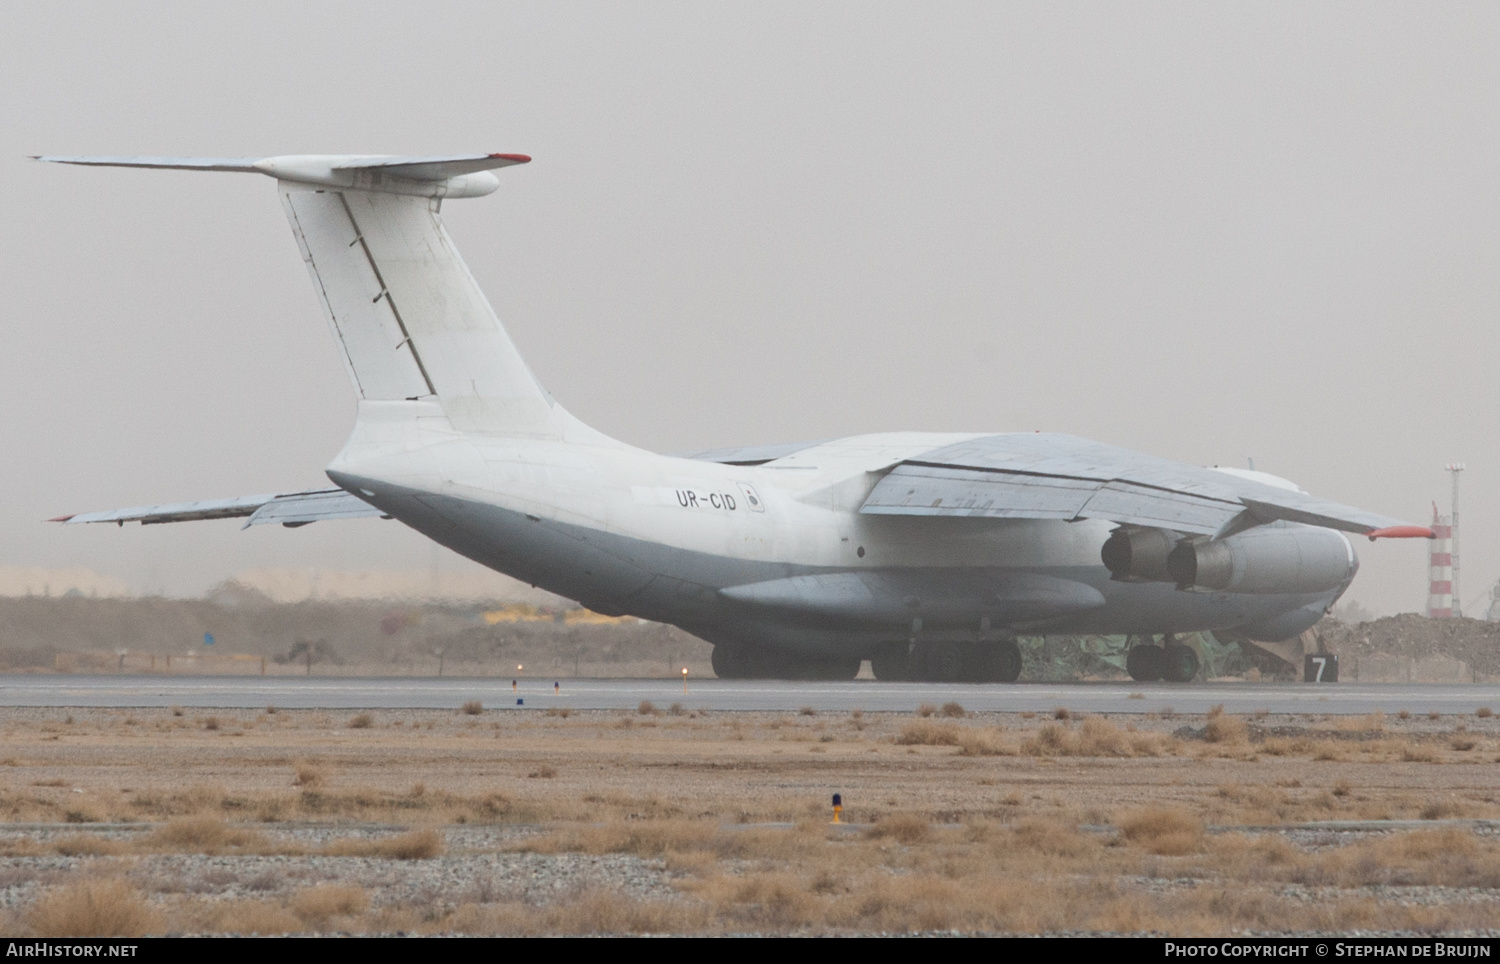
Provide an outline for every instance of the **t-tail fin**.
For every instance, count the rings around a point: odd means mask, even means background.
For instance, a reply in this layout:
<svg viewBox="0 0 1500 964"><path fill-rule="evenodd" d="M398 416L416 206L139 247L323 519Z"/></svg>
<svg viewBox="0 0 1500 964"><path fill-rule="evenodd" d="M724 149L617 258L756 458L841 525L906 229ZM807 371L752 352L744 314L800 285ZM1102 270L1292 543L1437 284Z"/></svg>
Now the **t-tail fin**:
<svg viewBox="0 0 1500 964"><path fill-rule="evenodd" d="M37 160L74 164L262 173L276 178L283 206L360 398L373 401L437 399L455 429L464 432L521 437L561 437L580 424L553 402L528 369L445 230L439 212L443 198L478 197L492 192L500 183L489 170L530 161L525 155L476 154L432 157L341 156L292 156L267 158L41 157Z"/></svg>

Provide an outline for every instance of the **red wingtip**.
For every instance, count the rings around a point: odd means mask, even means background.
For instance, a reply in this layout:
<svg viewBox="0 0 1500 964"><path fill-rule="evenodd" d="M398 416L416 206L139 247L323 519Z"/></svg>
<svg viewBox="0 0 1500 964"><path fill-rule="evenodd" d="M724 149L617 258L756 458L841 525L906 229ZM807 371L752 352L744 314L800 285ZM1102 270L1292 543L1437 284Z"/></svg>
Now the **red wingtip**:
<svg viewBox="0 0 1500 964"><path fill-rule="evenodd" d="M52 518L46 521L59 522L66 522L73 518L75 514L68 515Z"/></svg>
<svg viewBox="0 0 1500 964"><path fill-rule="evenodd" d="M490 155L491 157L509 160L515 163L529 163L532 159L529 155L517 154L496 153Z"/></svg>
<svg viewBox="0 0 1500 964"><path fill-rule="evenodd" d="M1401 525L1372 530L1366 534L1371 541L1381 538L1416 538L1435 539L1437 534L1430 528L1412 525Z"/></svg>

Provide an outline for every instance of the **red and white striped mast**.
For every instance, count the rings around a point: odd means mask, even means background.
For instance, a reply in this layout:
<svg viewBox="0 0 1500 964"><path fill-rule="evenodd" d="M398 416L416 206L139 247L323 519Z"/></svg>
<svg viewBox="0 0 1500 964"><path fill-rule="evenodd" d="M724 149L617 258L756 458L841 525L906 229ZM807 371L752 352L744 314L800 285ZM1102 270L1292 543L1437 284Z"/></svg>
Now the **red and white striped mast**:
<svg viewBox="0 0 1500 964"><path fill-rule="evenodd" d="M1435 536L1430 545L1429 593L1427 615L1432 618L1450 618L1453 614L1452 554L1450 548L1452 529L1448 519L1439 515L1438 509L1434 501L1432 530Z"/></svg>
<svg viewBox="0 0 1500 964"><path fill-rule="evenodd" d="M1459 486L1460 474L1465 468L1465 463L1454 462L1447 465L1446 470L1452 474L1451 529L1451 616L1462 617L1460 589L1459 524Z"/></svg>

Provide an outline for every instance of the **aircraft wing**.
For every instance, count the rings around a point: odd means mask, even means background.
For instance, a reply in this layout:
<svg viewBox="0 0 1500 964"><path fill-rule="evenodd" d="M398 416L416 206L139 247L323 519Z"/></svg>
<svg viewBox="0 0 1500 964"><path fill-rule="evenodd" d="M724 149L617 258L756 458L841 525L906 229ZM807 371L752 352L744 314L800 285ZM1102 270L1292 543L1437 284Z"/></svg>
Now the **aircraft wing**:
<svg viewBox="0 0 1500 964"><path fill-rule="evenodd" d="M760 465L783 458L804 450L818 446L829 440L821 440L807 442L775 444L756 446L712 449L688 453L676 453L675 457L733 465L749 466Z"/></svg>
<svg viewBox="0 0 1500 964"><path fill-rule="evenodd" d="M112 522L122 526L126 522L139 522L143 525L240 517L248 517L242 529L254 525L277 523L294 528L319 520L383 516L380 510L342 489L321 489L301 492L248 496L226 499L149 506L69 515L50 520L72 524Z"/></svg>
<svg viewBox="0 0 1500 964"><path fill-rule="evenodd" d="M1399 520L1215 469L1200 468L1062 434L1016 433L981 437L935 449L899 463L878 482L860 509L861 514L1051 519L1095 519L1220 537L1280 519L1364 534L1370 537L1431 537L1431 531Z"/></svg>

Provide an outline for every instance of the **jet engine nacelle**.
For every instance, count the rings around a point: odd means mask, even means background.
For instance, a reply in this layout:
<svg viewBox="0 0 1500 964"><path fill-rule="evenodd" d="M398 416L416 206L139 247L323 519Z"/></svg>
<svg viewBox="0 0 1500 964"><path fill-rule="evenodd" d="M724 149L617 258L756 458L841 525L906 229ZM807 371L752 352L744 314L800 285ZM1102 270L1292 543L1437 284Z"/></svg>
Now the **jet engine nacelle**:
<svg viewBox="0 0 1500 964"><path fill-rule="evenodd" d="M1345 585L1358 570L1358 560L1346 535L1335 530L1293 523L1282 522L1253 528L1222 539L1182 540L1168 553L1165 568L1179 587L1251 594L1299 594L1323 592Z"/></svg>
<svg viewBox="0 0 1500 964"><path fill-rule="evenodd" d="M1102 560L1114 580L1130 582L1168 582L1174 580L1167 567L1168 556L1185 536L1181 533L1157 528L1121 528L1114 531L1101 549Z"/></svg>

